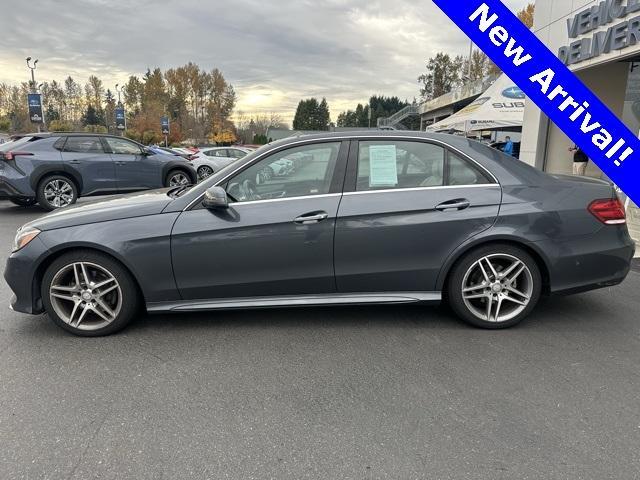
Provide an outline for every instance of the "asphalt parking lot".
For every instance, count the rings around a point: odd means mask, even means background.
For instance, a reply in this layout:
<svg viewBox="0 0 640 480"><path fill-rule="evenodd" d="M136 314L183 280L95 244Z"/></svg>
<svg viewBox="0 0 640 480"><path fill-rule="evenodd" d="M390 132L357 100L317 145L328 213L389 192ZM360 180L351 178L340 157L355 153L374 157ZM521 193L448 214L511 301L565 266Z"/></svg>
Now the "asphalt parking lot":
<svg viewBox="0 0 640 480"><path fill-rule="evenodd" d="M56 327L44 316L33 317L9 311L10 288L0 279L0 479L381 479L639 479L640 475L640 273L634 270L623 285L572 297L547 299L521 327L504 331L482 331L462 325L445 309L414 306L292 309L142 317L119 335L97 339L75 338ZM0 262L4 265L16 227L44 213L37 208L20 208L0 200Z"/></svg>

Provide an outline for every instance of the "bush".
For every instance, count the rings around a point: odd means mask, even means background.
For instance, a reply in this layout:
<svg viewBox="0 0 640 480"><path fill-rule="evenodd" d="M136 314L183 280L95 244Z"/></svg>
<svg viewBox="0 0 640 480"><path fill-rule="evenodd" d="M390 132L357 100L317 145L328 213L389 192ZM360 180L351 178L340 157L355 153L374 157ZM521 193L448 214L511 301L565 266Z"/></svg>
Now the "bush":
<svg viewBox="0 0 640 480"><path fill-rule="evenodd" d="M51 120L47 126L49 131L60 132L71 132L75 130L72 124L61 120Z"/></svg>
<svg viewBox="0 0 640 480"><path fill-rule="evenodd" d="M101 125L87 125L84 127L84 131L90 133L108 133L108 130L105 126Z"/></svg>
<svg viewBox="0 0 640 480"><path fill-rule="evenodd" d="M3 119L0 119L0 131L8 132L10 130L11 124L10 120L5 118L1 118Z"/></svg>

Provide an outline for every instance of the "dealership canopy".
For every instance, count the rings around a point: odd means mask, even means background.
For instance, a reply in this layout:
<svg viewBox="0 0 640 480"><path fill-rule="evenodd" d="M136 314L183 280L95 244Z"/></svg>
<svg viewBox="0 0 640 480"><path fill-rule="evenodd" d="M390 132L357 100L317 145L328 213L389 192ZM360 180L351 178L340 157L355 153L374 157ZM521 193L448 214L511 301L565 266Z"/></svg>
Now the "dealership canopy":
<svg viewBox="0 0 640 480"><path fill-rule="evenodd" d="M427 127L427 131L458 131L465 132L485 130L518 130L522 128L525 103L525 96L521 89L514 84L504 73L482 94L471 104L447 118Z"/></svg>

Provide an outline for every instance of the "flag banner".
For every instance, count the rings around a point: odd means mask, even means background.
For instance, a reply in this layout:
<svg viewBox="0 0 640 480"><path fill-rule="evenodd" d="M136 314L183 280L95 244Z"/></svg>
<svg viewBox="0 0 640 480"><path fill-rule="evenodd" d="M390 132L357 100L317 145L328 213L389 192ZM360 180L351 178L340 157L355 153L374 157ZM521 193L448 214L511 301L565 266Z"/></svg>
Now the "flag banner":
<svg viewBox="0 0 640 480"><path fill-rule="evenodd" d="M170 131L170 127L169 118L165 116L161 118L161 130L163 135L169 135Z"/></svg>
<svg viewBox="0 0 640 480"><path fill-rule="evenodd" d="M640 202L640 157L640 139L624 125L622 121L579 80L556 55L552 52L499 0L433 0L436 5L511 79L566 135L588 155L613 182L637 204Z"/></svg>
<svg viewBox="0 0 640 480"><path fill-rule="evenodd" d="M36 93L29 93L28 96L28 108L30 120L33 123L43 123L44 120L43 115L43 110L42 106L41 95Z"/></svg>
<svg viewBox="0 0 640 480"><path fill-rule="evenodd" d="M126 119L124 106L119 105L115 109L115 120L116 128L119 130L125 130L126 128Z"/></svg>

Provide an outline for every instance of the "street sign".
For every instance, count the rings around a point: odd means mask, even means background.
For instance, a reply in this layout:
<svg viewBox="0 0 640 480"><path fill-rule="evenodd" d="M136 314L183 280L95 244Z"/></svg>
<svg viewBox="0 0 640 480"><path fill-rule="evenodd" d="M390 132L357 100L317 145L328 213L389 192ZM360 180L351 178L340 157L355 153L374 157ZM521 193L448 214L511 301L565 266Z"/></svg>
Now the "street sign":
<svg viewBox="0 0 640 480"><path fill-rule="evenodd" d="M125 130L126 128L126 122L125 111L124 106L120 105L118 105L115 109L115 117L116 129L121 130Z"/></svg>
<svg viewBox="0 0 640 480"><path fill-rule="evenodd" d="M31 122L36 123L44 123L41 94L34 93L30 93L28 96L28 103L29 115Z"/></svg>
<svg viewBox="0 0 640 480"><path fill-rule="evenodd" d="M162 118L161 116L161 130L163 135L169 135L170 131L170 126L169 119L167 116L163 116Z"/></svg>

